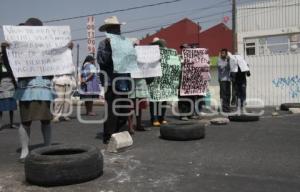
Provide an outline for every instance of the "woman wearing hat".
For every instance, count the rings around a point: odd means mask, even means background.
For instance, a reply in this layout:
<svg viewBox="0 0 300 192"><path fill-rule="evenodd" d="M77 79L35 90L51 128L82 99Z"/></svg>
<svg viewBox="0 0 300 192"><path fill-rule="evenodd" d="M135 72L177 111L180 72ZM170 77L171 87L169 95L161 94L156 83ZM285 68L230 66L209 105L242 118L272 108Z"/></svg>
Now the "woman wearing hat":
<svg viewBox="0 0 300 192"><path fill-rule="evenodd" d="M81 87L80 98L84 100L85 100L86 114L89 116L93 116L97 115L93 112L93 103L92 99L98 99L100 94L100 84L99 80L97 76L97 69L95 65L95 60L93 56L88 55L85 59L81 69Z"/></svg>

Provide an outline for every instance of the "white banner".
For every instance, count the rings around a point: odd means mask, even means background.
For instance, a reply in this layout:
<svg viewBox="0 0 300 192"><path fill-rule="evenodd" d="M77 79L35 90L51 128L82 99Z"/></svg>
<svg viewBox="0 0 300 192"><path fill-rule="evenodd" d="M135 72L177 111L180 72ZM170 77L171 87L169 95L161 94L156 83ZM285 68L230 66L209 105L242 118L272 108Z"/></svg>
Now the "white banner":
<svg viewBox="0 0 300 192"><path fill-rule="evenodd" d="M235 55L229 54L230 62L231 73L232 72L238 72L238 67L240 67L241 72L249 71L250 70L249 67L248 63L247 63L243 57L239 55Z"/></svg>
<svg viewBox="0 0 300 192"><path fill-rule="evenodd" d="M135 47L137 54L137 59L139 72L131 73L131 77L134 78L141 78L154 77L158 77L162 76L162 73L160 59L161 59L160 54L160 50L159 46L155 45L149 46L137 46Z"/></svg>
<svg viewBox="0 0 300 192"><path fill-rule="evenodd" d="M72 55L71 51L67 46L71 39L70 30L70 26L3 26L5 40L11 45L7 49L7 53L10 65L14 75L17 78L21 77L42 76L60 75L65 74L70 74L74 72L74 66L72 60Z"/></svg>

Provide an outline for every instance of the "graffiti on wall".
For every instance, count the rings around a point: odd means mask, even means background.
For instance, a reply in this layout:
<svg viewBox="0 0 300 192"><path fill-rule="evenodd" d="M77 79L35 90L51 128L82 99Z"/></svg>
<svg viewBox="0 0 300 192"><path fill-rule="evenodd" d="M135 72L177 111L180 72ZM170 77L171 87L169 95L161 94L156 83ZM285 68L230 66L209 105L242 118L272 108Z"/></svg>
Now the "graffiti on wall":
<svg viewBox="0 0 300 192"><path fill-rule="evenodd" d="M272 80L273 86L275 86L277 88L284 89L288 89L289 91L289 95L293 98L295 98L300 97L300 76L296 75L295 76L283 77L276 78Z"/></svg>

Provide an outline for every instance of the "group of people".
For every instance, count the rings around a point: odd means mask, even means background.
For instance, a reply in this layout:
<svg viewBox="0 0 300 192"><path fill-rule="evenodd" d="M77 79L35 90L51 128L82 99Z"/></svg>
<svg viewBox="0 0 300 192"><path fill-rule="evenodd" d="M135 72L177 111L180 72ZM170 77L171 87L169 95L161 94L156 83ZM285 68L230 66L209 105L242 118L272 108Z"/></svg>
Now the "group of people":
<svg viewBox="0 0 300 192"><path fill-rule="evenodd" d="M76 85L76 81L72 74L52 76L38 76L15 79L11 70L5 49L10 46L9 43L1 43L2 50L0 72L0 118L3 111L9 111L10 117L10 127L16 127L13 123L13 113L17 108L17 100L19 104L21 123L18 129L19 131L20 142L22 147L20 159L23 161L29 153L30 129L32 121L40 121L44 142L46 146L51 144L51 122L58 122L62 118L67 121L69 120L71 101L71 95ZM110 39L106 38L99 43L96 60L93 56L87 56L81 66L79 80L80 84L79 88L80 98L85 101L86 114L90 116L95 116L93 109L93 99L98 99L99 97L101 86L106 88L104 97L107 107L107 118L104 123L103 140L104 145L108 143L112 134L126 130L133 134L135 130L142 131L148 130L141 124L142 109L146 108L148 104L147 99L149 95L147 87L155 78L134 79L134 87L131 87L130 81L121 79L114 83L112 82L119 77L130 77L130 74L119 74L114 71L114 66L112 49ZM246 97L246 75L250 75L250 71L242 72L238 66L236 71L232 71L227 49L221 50L218 66L220 89L220 95L222 103L222 108L224 112L230 112L230 102L231 82L242 107ZM151 120L152 126L159 126L168 123L165 118L167 101L149 102ZM106 19L103 24L99 29L99 31L115 35L121 35L121 24L115 16L114 16ZM181 116L181 120L185 121L196 116L190 103L180 101L178 105L180 113L193 111L191 116ZM114 108L115 101L121 98L129 98L134 104L133 108ZM38 18L29 18L26 22L19 25L32 26L43 26L43 24ZM160 47L166 47L166 42L162 39L154 38L151 45L157 45ZM128 101L120 100L118 105L129 105ZM96 62L98 63L100 68L106 75L99 73ZM54 111L51 111L51 102L55 100ZM71 41L67 46L69 49L73 49L73 44ZM133 125L133 117L135 114L136 120L136 126ZM129 94L119 94L128 92L132 89L134 91ZM204 103L200 102L198 107L201 109ZM139 41L134 41L133 46L138 45ZM204 96L193 96L191 100ZM186 44L180 48L190 48ZM131 110L134 110L133 115L128 115Z"/></svg>

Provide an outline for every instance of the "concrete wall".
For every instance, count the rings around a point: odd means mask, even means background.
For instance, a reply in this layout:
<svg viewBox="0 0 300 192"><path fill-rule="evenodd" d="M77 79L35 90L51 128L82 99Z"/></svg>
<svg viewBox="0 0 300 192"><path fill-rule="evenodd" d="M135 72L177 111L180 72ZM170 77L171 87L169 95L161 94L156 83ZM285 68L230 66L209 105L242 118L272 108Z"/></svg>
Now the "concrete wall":
<svg viewBox="0 0 300 192"><path fill-rule="evenodd" d="M300 53L285 53L267 54L248 56L245 55L244 44L246 39L253 39L261 37L280 35L288 35L296 33L300 33L300 0L271 0L239 6L237 9L237 21L238 53L244 56L247 62L250 64L251 76L248 80L247 97L250 98L261 99L265 105L279 105L286 102L300 102Z"/></svg>

